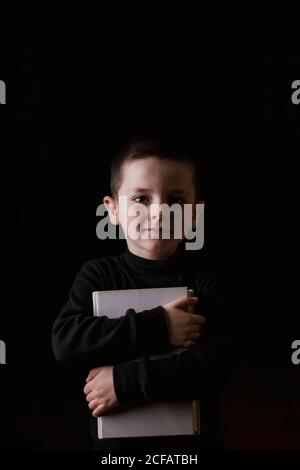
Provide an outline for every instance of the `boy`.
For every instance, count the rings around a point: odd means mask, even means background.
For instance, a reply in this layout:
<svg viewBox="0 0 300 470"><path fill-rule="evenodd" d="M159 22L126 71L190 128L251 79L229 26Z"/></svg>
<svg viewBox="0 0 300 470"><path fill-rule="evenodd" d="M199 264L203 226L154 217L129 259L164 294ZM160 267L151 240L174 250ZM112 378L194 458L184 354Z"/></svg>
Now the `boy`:
<svg viewBox="0 0 300 470"><path fill-rule="evenodd" d="M216 399L224 365L225 344L220 325L225 313L222 309L222 302L214 281L207 274L202 261L198 261L197 252L183 249L184 233L180 239L174 236L174 219L171 223L170 236L165 238L161 204L191 204L194 210L191 224L195 229L195 205L200 199L198 175L193 160L177 147L160 138L140 137L127 144L114 159L111 166L111 196L105 196L103 200L111 222L123 228L127 243L127 250L115 256L102 257L85 263L76 277L69 294L69 299L53 325L53 347L56 358L65 364L77 364L86 367L88 372L84 393L93 417L93 432L97 449L165 449L171 446L175 449L216 447L216 428L217 424ZM96 418L110 409L131 401L174 399L200 399L201 419L201 436L182 437L98 440L96 436ZM93 316L92 292L96 290L107 290L182 286L194 288L195 298L190 299L184 298L140 313L130 309L117 319ZM129 231L124 230L131 220L128 214L131 206L141 209L142 216L139 220L135 236ZM184 347L185 351L167 358L151 359L147 355L171 351L175 347ZM189 304L195 304L196 314L187 313L186 309Z"/></svg>

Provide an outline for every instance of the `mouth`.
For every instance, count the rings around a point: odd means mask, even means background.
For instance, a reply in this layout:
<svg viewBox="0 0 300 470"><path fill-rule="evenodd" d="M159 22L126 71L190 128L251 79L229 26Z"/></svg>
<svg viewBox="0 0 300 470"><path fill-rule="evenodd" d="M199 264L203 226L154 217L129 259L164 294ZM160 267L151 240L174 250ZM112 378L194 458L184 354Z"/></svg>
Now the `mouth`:
<svg viewBox="0 0 300 470"><path fill-rule="evenodd" d="M152 228L144 230L150 234L152 233L154 234L158 234L159 236L163 235L167 235L172 236L173 232L172 230L168 231L169 230L164 230L161 228L151 229Z"/></svg>

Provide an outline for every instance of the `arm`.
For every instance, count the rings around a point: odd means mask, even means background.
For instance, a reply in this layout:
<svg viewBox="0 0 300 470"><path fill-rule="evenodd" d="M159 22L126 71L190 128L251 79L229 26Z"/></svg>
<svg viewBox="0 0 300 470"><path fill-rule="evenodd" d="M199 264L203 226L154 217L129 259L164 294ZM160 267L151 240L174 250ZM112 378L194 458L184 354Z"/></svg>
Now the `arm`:
<svg viewBox="0 0 300 470"><path fill-rule="evenodd" d="M199 398L204 388L213 383L217 383L219 376L222 372L224 363L224 354L220 354L219 363L216 358L212 357L212 349L222 348L221 344L208 343L196 346L190 349L163 359L151 359L145 356L136 360L118 364L113 367L113 373L115 392L118 399L119 403L125 403L132 400L142 400L140 401L171 399L194 399Z"/></svg>
<svg viewBox="0 0 300 470"><path fill-rule="evenodd" d="M135 357L163 351L169 348L167 324L163 307L159 306L155 308L137 313L132 309L127 310L121 318L111 319L104 316L98 317L93 316L92 291L105 289L104 274L94 262L89 262L84 264L80 271L77 275L69 293L69 298L53 325L52 334L52 344L54 353L58 361L68 364L78 364L89 368L127 361Z"/></svg>
<svg viewBox="0 0 300 470"><path fill-rule="evenodd" d="M132 400L139 400L143 401L161 399L193 399L198 398L206 391L217 387L223 377L226 364L226 342L224 338L224 304L221 295L217 293L215 283L209 280L203 280L196 291L199 299L198 311L206 317L206 327L203 335L194 346L188 349L164 358L156 359L144 356L135 360L117 364L113 368L113 375L115 391L119 403L125 403Z"/></svg>

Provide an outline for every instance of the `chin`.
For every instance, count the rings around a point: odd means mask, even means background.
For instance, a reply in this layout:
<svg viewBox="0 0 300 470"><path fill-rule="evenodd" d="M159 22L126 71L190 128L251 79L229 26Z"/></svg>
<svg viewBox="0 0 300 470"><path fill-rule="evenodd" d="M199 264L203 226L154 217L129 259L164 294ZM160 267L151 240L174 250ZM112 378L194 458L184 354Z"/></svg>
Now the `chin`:
<svg viewBox="0 0 300 470"><path fill-rule="evenodd" d="M152 250L163 251L167 251L171 249L172 248L174 248L179 244L173 241L175 240L159 239L156 240L154 239L151 240L146 240L144 246L148 249Z"/></svg>

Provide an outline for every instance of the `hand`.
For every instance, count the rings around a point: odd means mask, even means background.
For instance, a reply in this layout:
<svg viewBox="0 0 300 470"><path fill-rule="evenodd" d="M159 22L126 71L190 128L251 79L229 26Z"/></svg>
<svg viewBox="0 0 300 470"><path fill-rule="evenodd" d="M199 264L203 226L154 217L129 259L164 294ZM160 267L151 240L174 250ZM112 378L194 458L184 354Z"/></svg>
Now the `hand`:
<svg viewBox="0 0 300 470"><path fill-rule="evenodd" d="M163 305L166 313L169 336L169 341L171 345L179 347L185 347L187 348L193 346L201 336L201 330L203 327L206 319L200 315L187 312L183 309L198 302L198 297L184 297L184 298L173 301Z"/></svg>
<svg viewBox="0 0 300 470"><path fill-rule="evenodd" d="M106 411L119 405L115 392L113 378L113 366L105 366L103 367L95 368L90 371L86 380L86 384L84 388L84 392L86 396L86 400L89 402L88 407L93 411L92 414L94 417L98 417Z"/></svg>

